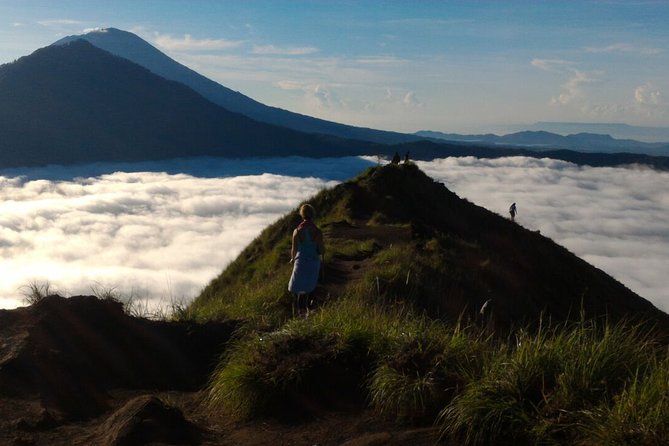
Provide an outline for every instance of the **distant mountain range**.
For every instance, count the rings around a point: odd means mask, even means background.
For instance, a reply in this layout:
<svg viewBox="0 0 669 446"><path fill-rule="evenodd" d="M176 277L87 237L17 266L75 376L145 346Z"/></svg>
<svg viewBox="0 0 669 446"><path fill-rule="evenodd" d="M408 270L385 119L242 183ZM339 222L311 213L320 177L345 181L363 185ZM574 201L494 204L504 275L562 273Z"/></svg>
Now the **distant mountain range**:
<svg viewBox="0 0 669 446"><path fill-rule="evenodd" d="M581 133L586 133L605 134L617 139L628 139L645 142L660 142L669 143L669 127L659 127L637 126L620 123L585 123L563 122L544 122L540 121L529 125L513 125L504 127L503 133L513 133L521 131L545 131L565 135Z"/></svg>
<svg viewBox="0 0 669 446"><path fill-rule="evenodd" d="M658 156L669 156L669 143L649 143L626 139L617 139L605 134L581 133L563 136L558 134L544 131L523 131L500 136L493 134L465 135L430 131L420 131L415 134L425 138L465 143L510 146L519 146L538 151L565 149L583 152L640 153Z"/></svg>

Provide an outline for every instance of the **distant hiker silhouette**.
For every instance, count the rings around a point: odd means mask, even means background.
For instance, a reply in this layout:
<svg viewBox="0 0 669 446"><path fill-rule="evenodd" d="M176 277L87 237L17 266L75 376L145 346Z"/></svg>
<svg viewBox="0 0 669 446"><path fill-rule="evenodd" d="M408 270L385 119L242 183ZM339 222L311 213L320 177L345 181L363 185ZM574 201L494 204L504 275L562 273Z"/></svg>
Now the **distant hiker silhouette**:
<svg viewBox="0 0 669 446"><path fill-rule="evenodd" d="M405 155L404 162L405 164L409 163L410 157L409 158L410 153L408 150Z"/></svg>
<svg viewBox="0 0 669 446"><path fill-rule="evenodd" d="M316 287L321 267L321 259L324 253L323 235L319 228L313 222L315 212L314 208L308 204L303 204L299 211L303 220L293 232L292 237L291 259L290 262L293 263L293 269L288 286L288 291L297 296L298 304L301 296L305 296L312 292Z"/></svg>
<svg viewBox="0 0 669 446"><path fill-rule="evenodd" d="M401 159L399 153L397 152L396 151L392 159L392 164L399 164Z"/></svg>
<svg viewBox="0 0 669 446"><path fill-rule="evenodd" d="M515 217L517 213L517 209L515 201L511 206L510 205L509 211L511 218L512 221L515 221Z"/></svg>

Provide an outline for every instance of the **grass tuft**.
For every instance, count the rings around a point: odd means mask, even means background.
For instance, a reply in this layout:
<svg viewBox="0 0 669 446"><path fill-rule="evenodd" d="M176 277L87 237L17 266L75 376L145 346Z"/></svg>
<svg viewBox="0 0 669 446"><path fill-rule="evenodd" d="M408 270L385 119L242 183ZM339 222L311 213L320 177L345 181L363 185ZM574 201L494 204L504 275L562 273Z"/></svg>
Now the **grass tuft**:
<svg viewBox="0 0 669 446"><path fill-rule="evenodd" d="M409 332L402 338L396 339L390 353L384 357L372 375L370 385L371 401L374 407L381 413L403 421L431 423L441 408L471 380L478 375L483 363L490 353L488 344L472 329L451 328L438 322L421 319L413 331Z"/></svg>
<svg viewBox="0 0 669 446"><path fill-rule="evenodd" d="M584 413L610 401L629 384L641 376L646 376L661 355L661 349L651 336L640 327L622 323L602 326L592 321L584 321L574 326L563 326L530 334L521 331L511 346L502 346L496 356L486 367L480 380L473 381L442 410L438 421L444 435L456 439L466 445L491 444L562 444L575 443L580 439Z"/></svg>
<svg viewBox="0 0 669 446"><path fill-rule="evenodd" d="M651 371L645 376L637 374L622 392L614 398L613 404L601 406L584 414L588 420L583 426L584 436L591 444L612 445L656 445L665 444L669 436L669 358L653 365Z"/></svg>
<svg viewBox="0 0 669 446"><path fill-rule="evenodd" d="M358 368L360 358L354 346L342 343L338 335L321 336L300 326L296 326L269 333L255 333L233 347L222 364L215 372L209 388L209 407L220 408L235 419L246 419L262 416L283 417L287 415L298 417L306 416L315 405L323 407L336 407L342 404L349 404L361 401L358 385L361 381Z"/></svg>
<svg viewBox="0 0 669 446"><path fill-rule="evenodd" d="M52 295L57 294L58 292L49 281L37 282L39 281L31 281L31 282L20 287L19 290L23 297L23 301L28 305L36 304L46 297Z"/></svg>

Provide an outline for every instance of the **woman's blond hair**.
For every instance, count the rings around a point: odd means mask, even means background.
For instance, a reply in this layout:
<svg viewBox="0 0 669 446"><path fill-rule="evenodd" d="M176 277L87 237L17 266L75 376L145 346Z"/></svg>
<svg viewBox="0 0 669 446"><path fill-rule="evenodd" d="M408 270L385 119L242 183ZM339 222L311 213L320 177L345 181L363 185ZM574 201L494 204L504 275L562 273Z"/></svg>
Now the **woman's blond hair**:
<svg viewBox="0 0 669 446"><path fill-rule="evenodd" d="M303 204L300 208L299 212L301 217L306 220L311 220L314 218L315 214L315 209L309 204Z"/></svg>

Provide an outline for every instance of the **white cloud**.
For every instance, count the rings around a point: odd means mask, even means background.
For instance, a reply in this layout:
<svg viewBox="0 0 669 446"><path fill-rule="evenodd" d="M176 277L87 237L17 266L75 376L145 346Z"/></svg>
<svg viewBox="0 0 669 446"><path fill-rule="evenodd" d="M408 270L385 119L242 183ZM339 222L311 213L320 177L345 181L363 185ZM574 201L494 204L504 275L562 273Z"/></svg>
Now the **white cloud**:
<svg viewBox="0 0 669 446"><path fill-rule="evenodd" d="M236 41L224 39L199 39L193 38L190 34L186 34L182 37L173 37L170 35L156 33L153 40L156 45L166 50L185 51L216 50L224 50L238 47L244 43L243 41Z"/></svg>
<svg viewBox="0 0 669 446"><path fill-rule="evenodd" d="M655 55L664 52L664 49L660 48L652 47L642 47L628 43L618 43L602 47L586 47L584 51L591 53L614 53L618 52L623 53L633 53L643 55Z"/></svg>
<svg viewBox="0 0 669 446"><path fill-rule="evenodd" d="M282 89L285 90L296 90L305 91L309 89L309 88L308 84L305 84L301 82L288 80L277 81L277 86Z"/></svg>
<svg viewBox="0 0 669 446"><path fill-rule="evenodd" d="M364 65L383 66L394 66L408 64L409 62L408 60L392 56L369 56L355 59L356 63Z"/></svg>
<svg viewBox="0 0 669 446"><path fill-rule="evenodd" d="M335 91L331 87L326 85L316 84L311 87L306 93L306 100L310 105L310 109L315 109L322 108L326 109L337 108L343 108L346 104L342 101L341 101Z"/></svg>
<svg viewBox="0 0 669 446"><path fill-rule="evenodd" d="M423 103L419 101L416 97L415 93L412 91L408 91L404 96L402 100L402 104L405 106L410 107L419 107L423 106Z"/></svg>
<svg viewBox="0 0 669 446"><path fill-rule="evenodd" d="M286 55L290 56L299 55L306 55L315 53L319 52L319 49L315 47L281 47L273 45L254 45L252 52L253 54L266 55Z"/></svg>
<svg viewBox="0 0 669 446"><path fill-rule="evenodd" d="M220 159L191 159L160 163L117 164L0 171L0 283L0 306L11 307L18 303L18 288L33 279L49 279L57 288L74 293L88 293L95 282L153 299L168 295L192 297L225 267L263 228L323 187L354 175L377 160L364 161L357 158L314 160L294 157L285 159L230 160ZM562 161L516 157L493 160L454 158L419 164L422 169L460 195L506 217L509 203L518 202L518 222L549 237L610 274L665 311L669 311L669 284L665 278L669 261L669 196L666 192L669 173L640 169L579 167Z"/></svg>
<svg viewBox="0 0 669 446"><path fill-rule="evenodd" d="M37 21L39 25L50 28L59 28L73 26L78 26L83 24L83 22L78 20L68 19L49 19L45 20L41 20Z"/></svg>
<svg viewBox="0 0 669 446"><path fill-rule="evenodd" d="M647 83L637 87L635 90L634 95L635 100L638 104L655 106L661 104L663 99L661 91L653 85L649 83Z"/></svg>
<svg viewBox="0 0 669 446"><path fill-rule="evenodd" d="M550 104L553 105L565 105L576 102L581 103L585 100L585 94L582 87L586 84L594 82L597 80L587 73L574 69L570 69L571 75L568 81L561 86L562 91L559 95L551 97Z"/></svg>
<svg viewBox="0 0 669 446"><path fill-rule="evenodd" d="M582 108L588 108L589 106L583 87L586 84L596 82L597 80L592 73L588 73L575 68L575 63L569 61L557 59L541 59L535 58L529 63L533 66L544 71L556 73L569 77L567 81L561 85L561 92L557 95L551 97L549 104L554 105L562 105L575 104Z"/></svg>
<svg viewBox="0 0 669 446"><path fill-rule="evenodd" d="M277 82L277 86L283 90L303 91L304 95L304 100L307 106L311 110L334 109L342 109L347 107L345 101L341 100L335 90L337 86L333 84L307 83L295 81L286 80Z"/></svg>
<svg viewBox="0 0 669 446"><path fill-rule="evenodd" d="M475 21L471 19L448 19L426 18L404 18L406 19L385 20L383 23L394 26L399 25L405 25L422 27L431 26L436 26L440 27L458 25L465 25L474 23Z"/></svg>
<svg viewBox="0 0 669 446"><path fill-rule="evenodd" d="M547 71L564 70L565 67L569 67L575 64L569 61L556 59L540 59L536 58L531 61L531 65L542 70Z"/></svg>
<svg viewBox="0 0 669 446"><path fill-rule="evenodd" d="M99 33L104 33L108 32L107 28L101 27L89 27L91 28L86 28L82 30L82 34L86 34L94 32Z"/></svg>

